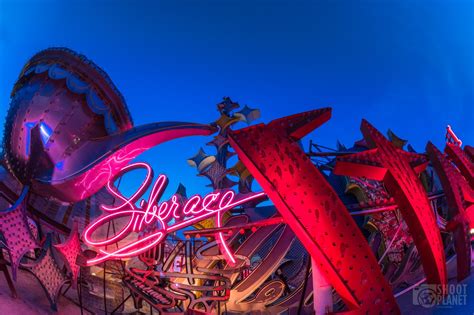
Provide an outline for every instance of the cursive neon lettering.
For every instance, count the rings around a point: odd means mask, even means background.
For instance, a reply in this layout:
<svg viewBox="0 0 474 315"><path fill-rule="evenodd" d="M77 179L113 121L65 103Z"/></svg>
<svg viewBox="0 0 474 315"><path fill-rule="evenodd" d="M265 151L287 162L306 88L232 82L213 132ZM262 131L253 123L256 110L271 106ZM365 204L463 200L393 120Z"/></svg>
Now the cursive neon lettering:
<svg viewBox="0 0 474 315"><path fill-rule="evenodd" d="M110 180L106 186L109 192L119 200L119 204L112 206L101 206L105 214L86 227L83 234L84 243L97 248L99 252L96 257L87 261L87 265L94 265L108 260L133 257L145 252L165 239L168 234L206 219L215 217L217 228L222 227L222 217L225 212L250 201L265 198L265 192L252 193L237 197L233 190L215 191L203 197L195 195L190 198L183 204L178 201L178 195L173 195L169 200L159 202L168 184L168 178L164 175L159 175L152 187L148 200L141 198L152 184L153 172L148 164L140 162L128 165L116 176L122 176L126 173L138 169L143 169L147 172L145 178L134 194L128 198L122 195L114 184L114 179ZM116 233L107 239L97 239L93 237L97 230L114 220L121 218L128 218L127 223ZM235 260L222 232L217 232L216 236L221 249L228 262L234 264ZM133 231L143 234L136 240L130 241L130 235ZM108 251L107 246L126 241L126 245L114 246L114 250Z"/></svg>

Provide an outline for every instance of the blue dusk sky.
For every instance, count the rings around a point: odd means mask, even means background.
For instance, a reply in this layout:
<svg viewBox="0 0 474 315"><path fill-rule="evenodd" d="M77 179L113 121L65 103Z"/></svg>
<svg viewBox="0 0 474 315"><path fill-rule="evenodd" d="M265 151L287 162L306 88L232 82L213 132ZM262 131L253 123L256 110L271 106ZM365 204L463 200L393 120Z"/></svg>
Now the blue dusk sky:
<svg viewBox="0 0 474 315"><path fill-rule="evenodd" d="M64 46L86 55L106 71L124 95L136 125L160 121L186 121L207 123L219 118L215 105L226 95L241 104L260 109L262 116L257 122L268 122L279 117L328 106L333 107L333 119L303 140L306 147L310 139L333 148L338 140L349 146L362 137L359 129L363 117L385 133L390 127L398 136L409 140L416 150L423 151L428 139L442 147L446 125L450 124L464 143L474 144L474 2L466 1L208 1L0 1L0 121L4 121L9 102L9 93L23 65L33 54L47 47ZM167 173L170 179L169 193L173 193L180 181L188 187L188 194L208 191L206 178L196 178L196 170L185 161L212 137L195 137L171 142L152 149L138 158L151 163L156 173ZM124 187L132 190L131 182Z"/></svg>

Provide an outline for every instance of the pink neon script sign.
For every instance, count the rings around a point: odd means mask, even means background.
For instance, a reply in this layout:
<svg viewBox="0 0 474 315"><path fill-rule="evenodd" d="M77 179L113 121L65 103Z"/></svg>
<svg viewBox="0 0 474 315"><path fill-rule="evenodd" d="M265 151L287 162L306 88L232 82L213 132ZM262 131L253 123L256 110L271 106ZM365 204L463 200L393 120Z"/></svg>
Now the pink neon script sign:
<svg viewBox="0 0 474 315"><path fill-rule="evenodd" d="M456 135L452 129L450 125L447 125L447 130L446 134L447 142L453 142L460 147L462 146L462 142Z"/></svg>
<svg viewBox="0 0 474 315"><path fill-rule="evenodd" d="M253 200L265 198L265 192L247 194L238 198L233 190L216 191L203 196L197 195L192 196L184 203L180 203L178 195L174 195L167 201L159 202L168 184L168 178L164 175L159 175L152 187L148 200L142 199L143 195L151 185L153 178L153 171L148 164L139 162L125 166L116 177L121 176L128 172L138 169L146 169L145 179L135 193L129 198L124 197L114 185L115 178L110 180L107 184L107 190L121 202L119 206L100 206L106 214L87 226L83 234L84 243L99 249L98 255L94 258L87 261L87 265L94 265L109 260L134 257L157 245L166 238L168 234L214 216L218 227L222 227L222 215L227 211ZM116 219L125 217L129 219L122 229L109 238L103 239L94 239L93 234L100 228ZM224 255L230 264L235 263L235 258L225 241L223 233L219 231L217 238ZM120 247L114 246L108 251L107 246L123 241L133 232L142 233L141 237Z"/></svg>

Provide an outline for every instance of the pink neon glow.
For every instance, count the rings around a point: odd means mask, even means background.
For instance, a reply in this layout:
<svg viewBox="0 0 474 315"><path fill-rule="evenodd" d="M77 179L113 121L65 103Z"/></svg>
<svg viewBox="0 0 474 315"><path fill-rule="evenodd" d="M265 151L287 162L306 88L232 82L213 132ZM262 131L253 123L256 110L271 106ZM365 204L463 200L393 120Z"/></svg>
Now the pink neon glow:
<svg viewBox="0 0 474 315"><path fill-rule="evenodd" d="M105 177L107 180L107 182L110 182L112 175L117 168L121 167L126 164L135 157L139 154L148 148L136 148L128 152L126 148L124 148L113 155L101 164L100 168L93 172L87 172L82 180L74 185L82 187L81 199L83 199L87 194L90 189L97 183L101 182L101 179ZM142 163L148 167L150 167L144 163ZM124 170L122 168L121 172Z"/></svg>
<svg viewBox="0 0 474 315"><path fill-rule="evenodd" d="M83 237L85 244L96 247L104 247L122 241L133 232L142 232L147 235L110 252L100 249L98 256L87 261L87 265L94 265L109 260L136 256L159 244L168 234L213 216L216 217L217 227L222 227L222 214L229 210L252 200L264 197L264 192L249 194L242 198L237 199L234 191L230 190L213 192L203 197L194 194L183 206L177 202L178 198L175 194L167 201L159 202L168 184L168 178L164 175L158 176L152 188L147 201L143 199L139 200L151 185L153 174L151 167L145 163L134 163L123 168L116 177L121 176L130 171L141 168L147 171L146 177L135 193L129 198L124 197L113 184L115 179L110 179L106 186L109 192L122 202L117 206L101 206L106 214L93 222L84 230ZM123 228L110 238L99 240L93 238L94 232L110 222L121 217L129 217L128 221ZM219 232L217 237L225 256L230 264L235 264L235 258L225 241L223 233ZM169 225L173 218L175 223ZM135 205L139 203L139 208Z"/></svg>

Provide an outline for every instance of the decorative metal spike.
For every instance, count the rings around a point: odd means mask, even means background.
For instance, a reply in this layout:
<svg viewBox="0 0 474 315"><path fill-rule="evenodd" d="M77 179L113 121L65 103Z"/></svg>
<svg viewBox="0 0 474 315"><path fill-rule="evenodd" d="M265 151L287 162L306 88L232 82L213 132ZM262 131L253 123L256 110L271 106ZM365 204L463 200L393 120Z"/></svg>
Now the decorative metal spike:
<svg viewBox="0 0 474 315"><path fill-rule="evenodd" d="M200 148L196 155L192 157L187 160L189 165L195 167L200 171L201 171L207 168L211 163L215 161L215 157L213 156L207 155L204 150Z"/></svg>
<svg viewBox="0 0 474 315"><path fill-rule="evenodd" d="M75 220L73 224L73 229L72 229L69 237L64 243L55 245L53 246L60 252L64 259L68 268L72 275L72 281L73 287L76 287L77 281L78 276L80 271L80 267L76 263L77 257L82 253L79 235L78 230L78 224Z"/></svg>
<svg viewBox="0 0 474 315"><path fill-rule="evenodd" d="M222 113L229 115L230 115L231 111L240 107L240 106L238 103L234 102L229 98L231 97L224 97L222 102L218 103L217 106L218 110Z"/></svg>
<svg viewBox="0 0 474 315"><path fill-rule="evenodd" d="M393 144L397 147L401 149L406 145L408 141L403 139L399 137L390 129L388 129L387 133L388 137Z"/></svg>
<svg viewBox="0 0 474 315"><path fill-rule="evenodd" d="M259 118L260 118L260 110L251 108L246 105L242 108L242 109L234 114L236 116L240 116L242 120L246 122L247 124L251 124L251 123Z"/></svg>
<svg viewBox="0 0 474 315"><path fill-rule="evenodd" d="M48 234L45 244L43 249L45 252L39 259L36 264L30 267L29 270L38 280L41 284L44 289L51 304L51 308L54 310L57 310L56 304L59 293L61 288L67 280L67 279L64 275L54 259L51 250L51 234Z"/></svg>

